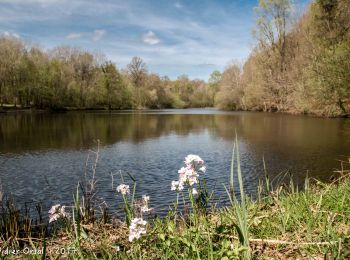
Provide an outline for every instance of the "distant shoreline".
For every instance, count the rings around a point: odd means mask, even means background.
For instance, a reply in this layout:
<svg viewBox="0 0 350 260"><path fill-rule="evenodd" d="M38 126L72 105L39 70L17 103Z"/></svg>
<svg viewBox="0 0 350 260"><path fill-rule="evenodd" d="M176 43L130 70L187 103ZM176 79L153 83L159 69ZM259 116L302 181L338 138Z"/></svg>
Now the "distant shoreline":
<svg viewBox="0 0 350 260"><path fill-rule="evenodd" d="M75 107L53 108L48 108L44 109L28 107L27 108L17 107L18 108L6 106L2 108L0 108L0 113L27 113L31 112L40 113L61 113L77 111L107 111L105 112L112 111L144 111L151 110L158 111L166 109L206 109L210 108L211 109L215 109L215 107L199 107L177 108L152 108L130 109L110 109L102 107L84 108Z"/></svg>
<svg viewBox="0 0 350 260"><path fill-rule="evenodd" d="M156 111L160 111L166 109L174 109L172 110L181 109L187 110L192 109L217 109L221 111L232 112L256 112L274 114L300 115L303 115L311 117L326 118L350 118L350 114L331 116L321 115L310 113L297 113L290 111L274 111L252 110L225 110L214 107L197 107L175 108L157 108L125 109L110 109L103 107L82 108L76 107L52 108L41 109L39 108L27 107L23 108L19 106L16 108L13 106L5 105L4 107L0 107L0 114L28 113L50 113L54 114L59 113L63 113L79 111L83 112L94 111L114 112L131 111L145 111L149 110Z"/></svg>

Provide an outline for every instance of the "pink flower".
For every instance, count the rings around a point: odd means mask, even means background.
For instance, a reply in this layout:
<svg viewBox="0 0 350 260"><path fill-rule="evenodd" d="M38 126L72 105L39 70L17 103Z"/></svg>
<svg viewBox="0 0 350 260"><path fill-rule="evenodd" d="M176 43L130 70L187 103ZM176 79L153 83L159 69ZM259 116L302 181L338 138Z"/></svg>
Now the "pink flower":
<svg viewBox="0 0 350 260"><path fill-rule="evenodd" d="M57 205L52 206L50 210L48 212L49 214L53 214L58 213L61 206L60 204L55 204Z"/></svg>
<svg viewBox="0 0 350 260"><path fill-rule="evenodd" d="M148 203L150 199L150 197L146 195L143 195L142 197L142 201L141 212L143 213L147 213L152 211L153 209L154 208L149 208L148 205Z"/></svg>
<svg viewBox="0 0 350 260"><path fill-rule="evenodd" d="M150 199L150 197L146 195L143 195L142 198L145 203L149 203L148 202Z"/></svg>
<svg viewBox="0 0 350 260"><path fill-rule="evenodd" d="M171 190L174 191L180 191L184 189L182 188L184 188L182 183L178 181L172 181L171 186Z"/></svg>
<svg viewBox="0 0 350 260"><path fill-rule="evenodd" d="M129 186L124 184L120 184L117 188L117 190L116 188L117 192L122 193L124 195L128 194L130 193Z"/></svg>
<svg viewBox="0 0 350 260"><path fill-rule="evenodd" d="M148 208L148 205L143 206L141 208L141 212L144 213L148 213L152 211L154 209L152 208Z"/></svg>
<svg viewBox="0 0 350 260"><path fill-rule="evenodd" d="M184 161L186 165L192 167L197 170L200 167L204 165L204 161L197 155L189 154L191 155L188 155L185 159L185 161Z"/></svg>
<svg viewBox="0 0 350 260"><path fill-rule="evenodd" d="M185 184L192 186L197 183L198 183L199 171L204 172L206 171L206 167L204 165L204 161L197 155L196 155L191 154L186 157L184 162L185 162L186 167L182 167L178 170L179 176L179 180L177 181L172 181L172 183L171 190L175 190L178 191L183 190Z"/></svg>
<svg viewBox="0 0 350 260"><path fill-rule="evenodd" d="M52 206L50 210L48 211L49 215L49 223L56 221L60 218L69 218L69 214L65 212L65 206L61 206L60 204L55 204L57 205Z"/></svg>
<svg viewBox="0 0 350 260"><path fill-rule="evenodd" d="M179 176L179 182L183 184L181 185L187 184L191 186L198 182L198 173L192 168L188 167L184 168L185 167L181 168L179 172L181 172Z"/></svg>
<svg viewBox="0 0 350 260"><path fill-rule="evenodd" d="M141 218L135 218L131 221L131 225L129 227L129 241L131 242L136 239L136 240L140 238L142 234L146 234L146 224L148 223Z"/></svg>
<svg viewBox="0 0 350 260"><path fill-rule="evenodd" d="M194 184L198 183L198 179L197 176L193 175L195 176L188 176L187 181L187 182L189 186L193 186Z"/></svg>

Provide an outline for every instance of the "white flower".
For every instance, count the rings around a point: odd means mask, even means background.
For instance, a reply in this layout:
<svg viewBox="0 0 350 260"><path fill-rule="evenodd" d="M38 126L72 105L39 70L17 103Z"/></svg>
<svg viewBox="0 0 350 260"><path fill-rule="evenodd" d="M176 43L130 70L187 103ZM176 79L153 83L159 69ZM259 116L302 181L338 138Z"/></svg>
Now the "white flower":
<svg viewBox="0 0 350 260"><path fill-rule="evenodd" d="M117 187L116 191L117 189L117 192L122 193L124 195L128 194L130 193L129 186L130 185L121 184Z"/></svg>
<svg viewBox="0 0 350 260"><path fill-rule="evenodd" d="M174 191L179 191L183 190L184 186L183 188L183 183L178 181L172 181L171 186L171 190Z"/></svg>
<svg viewBox="0 0 350 260"><path fill-rule="evenodd" d="M181 167L180 171L179 169L178 172L180 174L185 174L188 168L184 167Z"/></svg>
<svg viewBox="0 0 350 260"><path fill-rule="evenodd" d="M60 216L58 215L60 214L51 214L53 215L49 215L49 223L56 221L57 221L57 218L58 220Z"/></svg>
<svg viewBox="0 0 350 260"><path fill-rule="evenodd" d="M129 227L129 241L131 242L136 239L136 240L140 238L142 234L146 234L146 224L148 223L141 218L135 218L131 221L131 225Z"/></svg>
<svg viewBox="0 0 350 260"><path fill-rule="evenodd" d="M60 204L55 204L57 205L52 206L50 210L48 211L49 215L49 223L50 223L59 219L60 218L69 218L69 214L65 212L65 206L61 206Z"/></svg>
<svg viewBox="0 0 350 260"><path fill-rule="evenodd" d="M194 195L198 195L198 191L194 188L192 190L192 194Z"/></svg>
<svg viewBox="0 0 350 260"><path fill-rule="evenodd" d="M191 186L196 183L198 182L198 174L193 168L189 167L183 167L178 171L179 173L179 183L181 183L183 185L187 183Z"/></svg>
<svg viewBox="0 0 350 260"><path fill-rule="evenodd" d="M143 206L141 208L141 212L146 213L150 212L154 209L152 208L148 208L148 205Z"/></svg>
<svg viewBox="0 0 350 260"><path fill-rule="evenodd" d="M187 177L187 181L190 186L192 186L196 183L198 183L198 176L199 176L197 172L195 171L189 171Z"/></svg>
<svg viewBox="0 0 350 260"><path fill-rule="evenodd" d="M148 202L150 199L150 197L146 195L143 195L142 198L145 203L149 203Z"/></svg>
<svg viewBox="0 0 350 260"><path fill-rule="evenodd" d="M185 159L185 161L184 161L187 166L191 166L195 168L196 169L204 165L204 161L197 155L189 154L191 155L188 155Z"/></svg>
<svg viewBox="0 0 350 260"><path fill-rule="evenodd" d="M148 207L148 203L150 199L150 197L146 195L143 195L142 197L142 201L141 212L146 213L147 213L153 210L153 209Z"/></svg>
<svg viewBox="0 0 350 260"><path fill-rule="evenodd" d="M65 212L65 206L62 206L60 210L60 215L63 217L67 217L65 218L69 217L69 214Z"/></svg>
<svg viewBox="0 0 350 260"><path fill-rule="evenodd" d="M198 171L204 172L206 171L206 167L204 165L204 161L197 155L196 155L191 154L186 157L184 162L185 162L186 167L182 167L182 168L178 170L179 176L179 180L177 181L172 181L172 185L171 190L175 190L178 191L183 190L185 184L192 186L197 183L198 183L198 178L199 176Z"/></svg>
<svg viewBox="0 0 350 260"><path fill-rule="evenodd" d="M179 183L183 184L182 185L186 183L187 179L187 169L183 167L178 171L179 175Z"/></svg>
<svg viewBox="0 0 350 260"><path fill-rule="evenodd" d="M49 214L53 214L58 213L61 206L60 204L55 204L57 205L52 206L50 210L48 212Z"/></svg>

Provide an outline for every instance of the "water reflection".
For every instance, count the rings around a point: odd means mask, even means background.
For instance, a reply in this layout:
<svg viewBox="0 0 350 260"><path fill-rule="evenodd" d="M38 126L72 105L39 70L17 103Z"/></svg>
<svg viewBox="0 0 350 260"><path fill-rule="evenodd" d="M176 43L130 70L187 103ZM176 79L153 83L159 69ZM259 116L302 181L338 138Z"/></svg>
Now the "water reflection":
<svg viewBox="0 0 350 260"><path fill-rule="evenodd" d="M348 120L340 119L326 119L276 114L246 113L214 113L210 109L208 114L202 114L204 110L193 110L198 113L191 114L188 110L185 114L161 113L79 113L57 114L21 114L1 116L0 127L0 153L10 153L39 152L45 150L79 150L93 147L95 144L94 140L99 139L102 145L107 146L120 142L139 143L149 139L154 139L173 134L180 136L186 136L207 131L211 134L212 138L221 138L232 141L236 130L240 137L258 157L267 156L267 161L270 165L270 160L286 160L291 166L296 164L307 170L317 169L324 173L334 166L335 159L348 155L349 151L350 129ZM316 163L321 165L311 164Z"/></svg>
<svg viewBox="0 0 350 260"><path fill-rule="evenodd" d="M177 114L173 115L165 114L151 114L133 113L129 114L107 113L70 113L66 114L30 114L6 115L1 117L0 128L1 153L17 153L34 150L53 149L78 149L91 147L94 139L99 138L102 144L107 145L122 141L137 143L150 138L155 138L174 133L180 135L187 135L191 133L196 133L215 126L216 122L215 118L211 115L191 115Z"/></svg>
<svg viewBox="0 0 350 260"><path fill-rule="evenodd" d="M147 113L79 113L57 114L27 114L5 115L0 116L0 153L20 153L24 152L57 149L61 150L68 149L78 150L93 147L95 139L99 139L103 145L110 145L121 141L126 142L138 143L150 139L172 134L183 136L202 132L208 130L214 137L229 140L233 140L236 130L241 139L253 146L260 145L267 145L266 148L278 151L282 154L308 151L314 153L321 153L326 151L331 156L347 155L350 139L350 125L349 120L341 119L326 119L276 114L250 113L229 113L191 114L187 114Z"/></svg>

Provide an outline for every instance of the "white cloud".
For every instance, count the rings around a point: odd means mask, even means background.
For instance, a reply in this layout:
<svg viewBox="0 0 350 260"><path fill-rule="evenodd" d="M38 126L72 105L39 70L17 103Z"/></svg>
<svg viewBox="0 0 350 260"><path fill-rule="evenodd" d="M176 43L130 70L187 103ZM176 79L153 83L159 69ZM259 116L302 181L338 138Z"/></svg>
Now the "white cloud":
<svg viewBox="0 0 350 260"><path fill-rule="evenodd" d="M149 45L155 45L160 43L160 39L157 37L153 31L148 31L148 32L143 34L142 37L143 42Z"/></svg>
<svg viewBox="0 0 350 260"><path fill-rule="evenodd" d="M33 4L34 2L34 4L38 3L40 4L55 3L60 1L58 0L24 0L26 1L22 0L0 0L0 3L9 3L13 4L11 3L19 4L28 3Z"/></svg>
<svg viewBox="0 0 350 260"><path fill-rule="evenodd" d="M93 35L92 40L95 41L99 41L106 33L106 31L104 30L95 30L93 33Z"/></svg>
<svg viewBox="0 0 350 260"><path fill-rule="evenodd" d="M67 39L78 39L82 37L82 33L77 33L73 32L71 33L70 33L67 35L66 36Z"/></svg>
<svg viewBox="0 0 350 260"><path fill-rule="evenodd" d="M200 14L191 6L187 6L183 0L172 0L163 13L148 1L136 0L123 1L119 0L110 1L88 0L0 0L0 29L20 33L21 37L39 43L48 48L63 44L68 44L75 39L79 39L80 46L92 50L97 49L104 53L121 67L125 66L133 56L140 56L148 63L150 70L171 76L187 73L191 76L200 74L203 79L208 71L218 68L223 68L231 58L244 59L249 55L251 42L250 31L251 25L248 21L244 12L240 12L239 4L235 2L236 9L228 9L227 5L221 5L220 1L208 1L208 5L200 5L201 9ZM221 17L216 22L206 17ZM27 24L34 30L23 31ZM107 32L107 28L114 28ZM53 35L51 31L57 31ZM108 32L108 40L105 39ZM73 27L78 29L68 29Z"/></svg>
<svg viewBox="0 0 350 260"><path fill-rule="evenodd" d="M199 63L201 64L196 64L197 67L204 67L202 68L209 67L213 67L218 66L216 64L208 63Z"/></svg>
<svg viewBox="0 0 350 260"><path fill-rule="evenodd" d="M6 31L2 33L3 36L8 37L20 38L19 34L11 32Z"/></svg>

